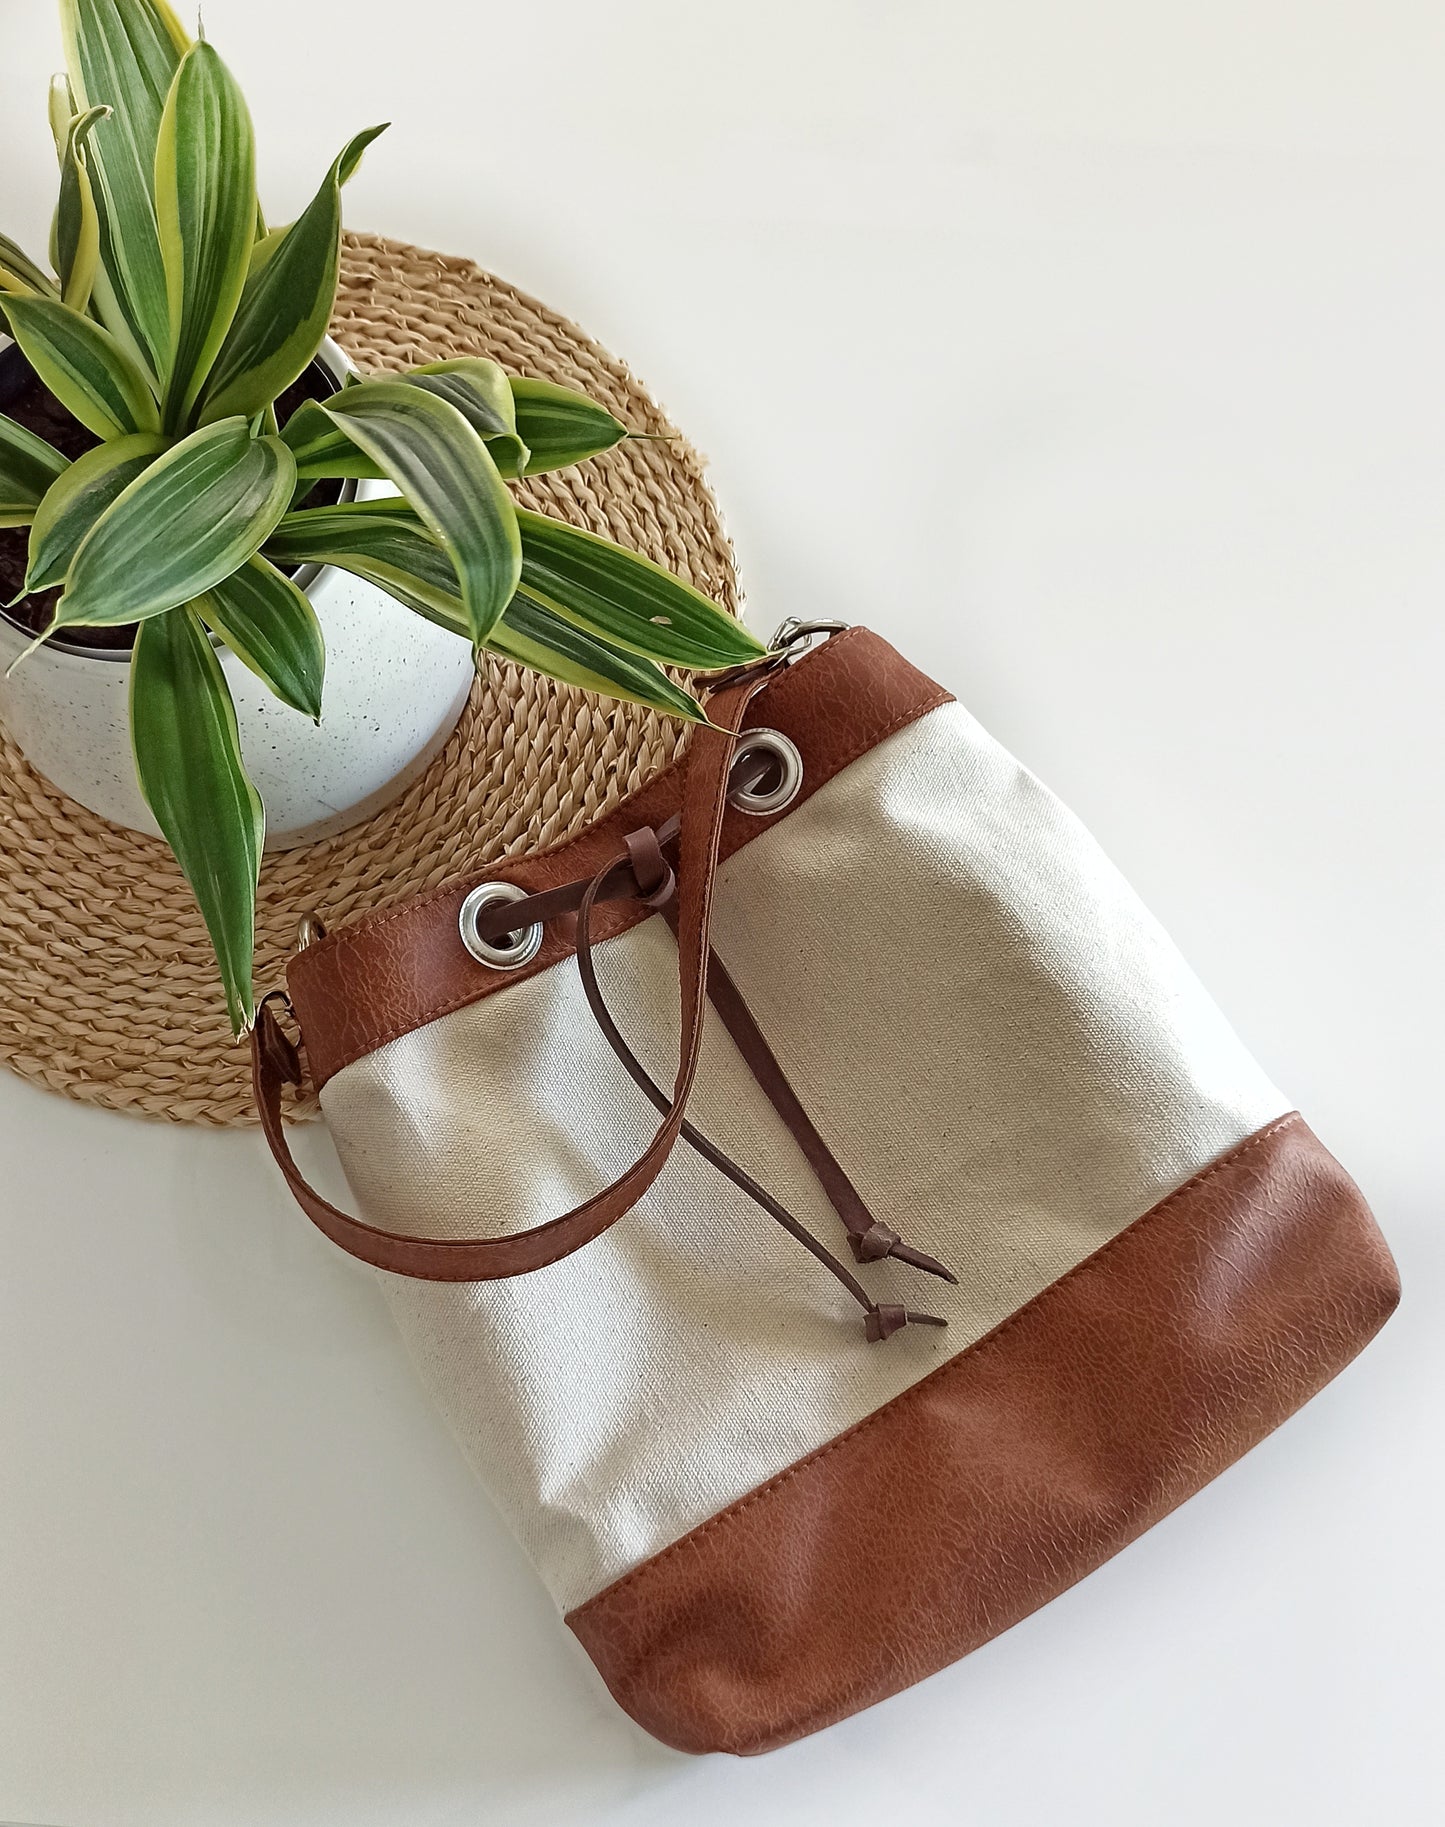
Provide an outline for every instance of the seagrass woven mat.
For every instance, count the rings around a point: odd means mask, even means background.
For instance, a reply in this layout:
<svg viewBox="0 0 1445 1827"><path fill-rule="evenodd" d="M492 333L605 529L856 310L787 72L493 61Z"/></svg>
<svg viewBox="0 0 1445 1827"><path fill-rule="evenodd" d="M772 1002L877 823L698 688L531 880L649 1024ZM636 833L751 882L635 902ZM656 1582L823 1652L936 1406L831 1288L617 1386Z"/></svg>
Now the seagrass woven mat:
<svg viewBox="0 0 1445 1827"><path fill-rule="evenodd" d="M161 842L110 826L47 785L0 731L0 1060L22 1076L82 1101L153 1117L200 1124L240 1125L252 1122L248 1048L232 1041L203 926L177 867ZM486 661L455 735L421 779L373 820L311 847L266 855L260 880L257 992L279 985L300 914L318 911L332 927L507 855L555 844L598 815L675 757L682 737L676 725L633 707L603 701L498 662ZM672 432L665 417L624 367L565 319L470 263L371 236L347 235L334 335L363 371L395 369L462 354L487 354L508 370L583 388L635 430ZM733 557L696 455L682 440L623 444L577 468L531 481L518 491L527 504L636 547L737 612Z"/></svg>

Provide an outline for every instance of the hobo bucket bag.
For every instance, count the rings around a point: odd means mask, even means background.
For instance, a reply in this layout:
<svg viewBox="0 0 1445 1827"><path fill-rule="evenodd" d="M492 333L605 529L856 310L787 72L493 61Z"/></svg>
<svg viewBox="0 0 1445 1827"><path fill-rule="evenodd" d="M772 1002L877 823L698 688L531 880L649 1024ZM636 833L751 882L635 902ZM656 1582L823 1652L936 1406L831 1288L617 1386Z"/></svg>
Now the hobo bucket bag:
<svg viewBox="0 0 1445 1827"><path fill-rule="evenodd" d="M1078 822L944 691L868 630L791 624L767 660L717 679L684 760L557 849L513 859L307 943L257 1015L253 1061L264 1130L297 1200L332 1241L376 1270L415 1360L493 1496L614 1696L647 1731L686 1751L761 1752L826 1726L944 1667L1065 1590L1222 1471L1333 1378L1384 1322L1399 1295L1393 1262L1355 1185L1239 1043L1170 942ZM300 1174L282 1122L283 1091L310 1076L362 1218L324 1200Z"/></svg>

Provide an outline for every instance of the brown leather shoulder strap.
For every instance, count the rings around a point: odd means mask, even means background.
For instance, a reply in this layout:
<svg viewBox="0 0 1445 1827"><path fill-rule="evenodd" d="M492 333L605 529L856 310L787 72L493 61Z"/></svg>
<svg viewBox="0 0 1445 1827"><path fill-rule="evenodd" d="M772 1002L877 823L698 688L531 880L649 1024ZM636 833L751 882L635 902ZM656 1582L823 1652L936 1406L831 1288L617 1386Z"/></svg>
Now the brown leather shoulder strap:
<svg viewBox="0 0 1445 1827"><path fill-rule="evenodd" d="M623 1176L573 1210L532 1230L499 1237L452 1240L396 1234L366 1224L325 1200L305 1179L290 1150L282 1117L284 1085L300 1081L299 1061L267 998L259 1010L253 1041L253 1077L263 1131L293 1195L310 1218L336 1245L375 1267L414 1278L443 1281L499 1279L540 1269L582 1248L630 1210L657 1178L680 1134L701 1052L712 898L734 740L751 699L766 680L767 670L759 667L716 691L707 705L713 726L696 729L688 751L679 832L677 913L682 1047L672 1099L651 1142Z"/></svg>

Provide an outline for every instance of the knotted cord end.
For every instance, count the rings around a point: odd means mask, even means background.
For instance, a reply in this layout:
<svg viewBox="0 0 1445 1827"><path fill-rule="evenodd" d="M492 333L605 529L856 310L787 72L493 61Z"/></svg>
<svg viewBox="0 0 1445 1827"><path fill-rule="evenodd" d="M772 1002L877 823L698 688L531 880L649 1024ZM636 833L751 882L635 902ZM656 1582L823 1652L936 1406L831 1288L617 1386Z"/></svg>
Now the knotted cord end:
<svg viewBox="0 0 1445 1827"><path fill-rule="evenodd" d="M956 1285L958 1277L936 1258L903 1242L897 1233L881 1221L874 1219L864 1231L851 1234L849 1242L855 1261L864 1264L890 1257Z"/></svg>
<svg viewBox="0 0 1445 1827"><path fill-rule="evenodd" d="M880 1221L873 1219L866 1230L850 1234L849 1243L855 1259L860 1264L881 1260L891 1254L901 1241L897 1233Z"/></svg>
<svg viewBox="0 0 1445 1827"><path fill-rule="evenodd" d="M865 1335L870 1342L881 1342L910 1324L944 1327L948 1322L940 1317L907 1309L901 1305L877 1304L868 1310L865 1319Z"/></svg>

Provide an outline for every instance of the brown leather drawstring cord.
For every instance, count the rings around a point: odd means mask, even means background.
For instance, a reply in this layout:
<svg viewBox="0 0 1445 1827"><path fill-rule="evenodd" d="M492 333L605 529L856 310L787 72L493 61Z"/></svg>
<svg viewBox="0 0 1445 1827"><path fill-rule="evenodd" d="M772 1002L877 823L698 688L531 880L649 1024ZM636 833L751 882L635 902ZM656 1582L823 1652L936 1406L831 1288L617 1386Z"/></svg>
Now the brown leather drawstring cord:
<svg viewBox="0 0 1445 1827"><path fill-rule="evenodd" d="M482 1281L535 1272L577 1251L633 1209L660 1173L674 1144L686 1131L688 1141L789 1230L865 1306L868 1337L882 1340L911 1321L939 1325L944 1321L897 1305L874 1303L849 1271L759 1185L685 1122L685 1109L699 1066L709 977L711 905L736 738L753 695L782 660L773 655L718 682L709 702L710 723L695 732L682 782L681 812L655 829L635 832L621 856L594 876L488 910L477 922L478 937L491 938L576 911L582 939L578 955L591 970L591 915L605 901L676 901L682 1049L671 1097L654 1087L616 1029L599 994L593 1012L628 1070L662 1112L662 1124L642 1152L618 1178L573 1209L528 1230L469 1238L444 1238L371 1226L326 1200L307 1182L292 1154L282 1114L284 1088L302 1081L299 1056L279 1024L277 1006L290 1006L280 992L265 997L257 1012L253 1041L253 1078L263 1133L296 1200L323 1233L353 1256L389 1273L436 1281ZM676 876L661 852L677 844Z"/></svg>
<svg viewBox="0 0 1445 1827"><path fill-rule="evenodd" d="M685 1119L678 1134L697 1152L774 1219L836 1277L866 1312L866 1335L872 1341L882 1341L907 1324L947 1325L943 1318L897 1306L878 1305L848 1268L754 1178ZM576 960L587 1002L597 1025L631 1078L656 1109L665 1113L670 1104L666 1093L656 1084L619 1030L598 984L592 947L591 914L599 893L613 872L610 864L587 887L577 913ZM677 879L661 854L659 834L647 827L624 840L640 893L648 906L663 907L673 898ZM709 953L709 972L717 965Z"/></svg>
<svg viewBox="0 0 1445 1827"><path fill-rule="evenodd" d="M854 1260L863 1264L891 1257L956 1285L957 1276L936 1258L904 1242L895 1230L875 1218L802 1106L739 989L714 949L709 947L707 995L757 1083L766 1094L806 1158L847 1231ZM671 910L664 908L664 916L672 920Z"/></svg>
<svg viewBox="0 0 1445 1827"><path fill-rule="evenodd" d="M896 1231L875 1218L803 1108L734 981L710 944L707 950L706 994L759 1084L797 1142L845 1226L855 1261L862 1264L890 1257L955 1284L958 1278L940 1260L904 1242ZM637 900L663 912L677 937L676 879L662 852L677 839L679 820L674 816L654 831L650 826L625 837L625 853L596 877L596 901ZM578 880L516 902L483 909L475 922L480 937L497 943L536 921L575 915L590 884ZM729 772L729 791L748 790L761 784L775 764L763 754L736 757ZM697 1149L767 1209L762 1189L722 1152L707 1144ZM588 1002L618 1056L655 1106L661 1093L651 1080L643 1087L635 1057L620 1051L621 1036L610 1031L591 995ZM815 1240L805 1245L837 1272L836 1260ZM679 1133L697 1148L690 1124Z"/></svg>

